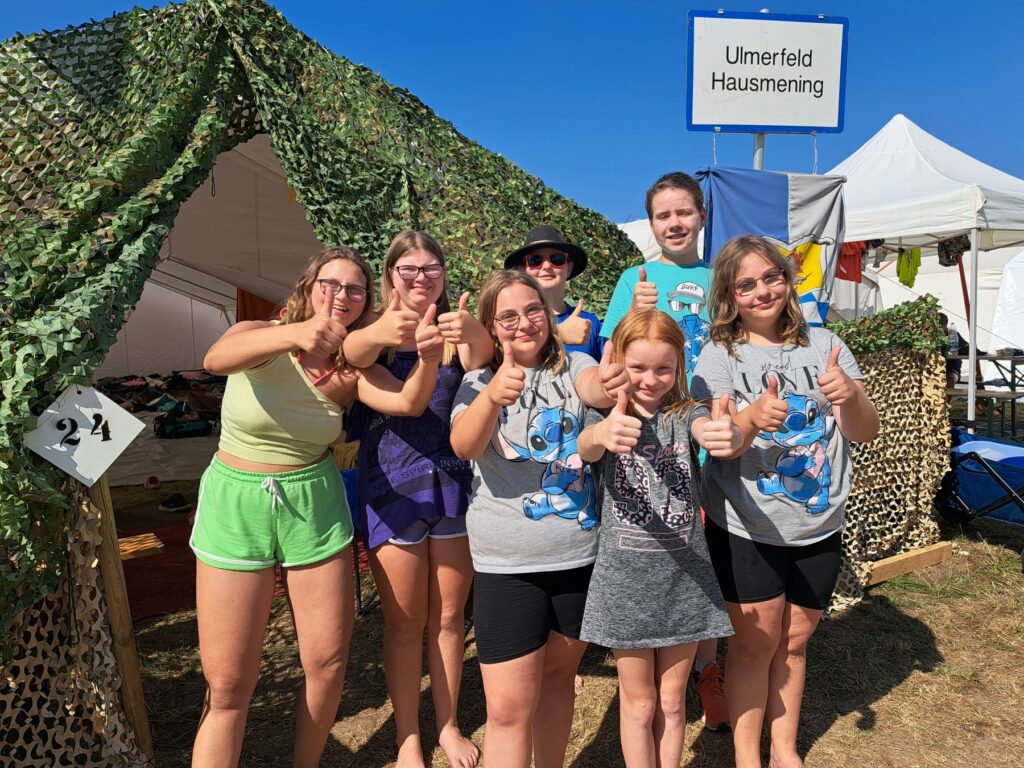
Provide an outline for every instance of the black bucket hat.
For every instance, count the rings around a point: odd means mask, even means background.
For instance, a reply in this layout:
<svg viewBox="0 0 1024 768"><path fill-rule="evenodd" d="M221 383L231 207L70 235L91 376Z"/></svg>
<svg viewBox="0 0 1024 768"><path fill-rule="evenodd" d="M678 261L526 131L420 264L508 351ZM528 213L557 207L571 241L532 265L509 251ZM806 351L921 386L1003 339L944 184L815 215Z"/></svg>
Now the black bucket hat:
<svg viewBox="0 0 1024 768"><path fill-rule="evenodd" d="M542 248L553 248L566 252L572 258L572 270L567 279L571 279L586 269L587 261L586 252L579 246L567 241L559 229L551 226L541 225L531 230L526 237L524 245L507 256L504 263L506 269L523 268L526 255Z"/></svg>

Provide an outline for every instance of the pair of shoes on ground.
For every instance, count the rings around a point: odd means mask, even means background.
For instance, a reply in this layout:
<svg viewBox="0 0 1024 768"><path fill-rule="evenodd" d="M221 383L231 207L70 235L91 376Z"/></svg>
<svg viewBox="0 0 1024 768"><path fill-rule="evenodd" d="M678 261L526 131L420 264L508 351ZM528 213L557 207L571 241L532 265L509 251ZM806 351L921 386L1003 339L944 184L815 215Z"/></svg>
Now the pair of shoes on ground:
<svg viewBox="0 0 1024 768"><path fill-rule="evenodd" d="M702 705L704 726L708 731L727 731L731 730L723 685L723 673L721 667L716 663L709 663L702 672L696 675L695 688Z"/></svg>
<svg viewBox="0 0 1024 768"><path fill-rule="evenodd" d="M174 493L160 503L157 509L162 512L186 512L192 510L192 504L180 493Z"/></svg>

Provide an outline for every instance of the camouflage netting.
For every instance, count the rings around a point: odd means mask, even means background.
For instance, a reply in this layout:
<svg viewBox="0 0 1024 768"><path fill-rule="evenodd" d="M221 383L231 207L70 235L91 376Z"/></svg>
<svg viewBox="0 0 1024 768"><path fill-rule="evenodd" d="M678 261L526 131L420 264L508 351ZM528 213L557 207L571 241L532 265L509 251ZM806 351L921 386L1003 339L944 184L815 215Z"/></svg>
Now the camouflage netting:
<svg viewBox="0 0 1024 768"><path fill-rule="evenodd" d="M867 585L871 562L938 542L940 533L933 513L933 502L940 480L948 468L950 433L945 391L945 372L935 298L926 297L881 313L872 318L836 324L831 328L851 347L864 374L866 388L880 415L880 432L872 443L853 446L853 485L847 505L847 526L843 538L843 564L831 607L844 609L860 600Z"/></svg>
<svg viewBox="0 0 1024 768"><path fill-rule="evenodd" d="M26 450L22 437L45 407L72 382L88 383L143 289L181 204L203 183L219 154L265 131L321 242L354 246L377 263L394 233L405 227L423 228L437 236L449 254L453 291L475 288L529 226L554 222L598 259L573 286L594 307L606 302L618 274L640 255L616 226L545 187L542 182L462 136L412 95L320 47L259 0L193 0L187 4L124 14L76 28L12 39L0 44L0 415L0 625L0 659L6 671L0 692L0 736L18 747L17 765L136 765L143 759L119 702L120 677L112 654L107 607L95 562L98 528L81 503L82 490ZM853 500L847 588L855 594L861 562L930 540L935 532L926 524L932 450L941 463L937 391L918 371L938 369L934 354L893 352L901 343L865 350L869 355L864 364L886 420L884 444L862 449ZM843 332L848 341L860 334L874 339L867 325ZM883 495L901 477L902 493Z"/></svg>

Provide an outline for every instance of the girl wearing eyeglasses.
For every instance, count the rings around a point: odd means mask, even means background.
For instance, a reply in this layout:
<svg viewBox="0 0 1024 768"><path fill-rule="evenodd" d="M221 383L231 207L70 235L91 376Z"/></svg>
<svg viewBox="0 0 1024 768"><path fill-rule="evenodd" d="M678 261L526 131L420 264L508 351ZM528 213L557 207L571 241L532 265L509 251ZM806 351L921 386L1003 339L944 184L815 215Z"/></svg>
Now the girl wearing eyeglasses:
<svg viewBox="0 0 1024 768"><path fill-rule="evenodd" d="M576 449L585 406L609 407L629 380L622 366L604 358L601 364L581 352L566 352L554 329L554 317L535 278L521 271L505 270L489 277L479 294L479 318L493 340L495 360L489 367L466 374L452 409L452 446L458 456L473 462L475 492L467 516L470 547L475 571L473 616L487 707L484 753L488 768L562 765L572 722L575 672L587 644L578 639L588 585L597 549L598 516L593 478Z"/></svg>
<svg viewBox="0 0 1024 768"><path fill-rule="evenodd" d="M439 743L453 768L472 768L478 761L479 749L461 733L457 715L465 642L464 610L473 576L466 531L466 513L472 489L472 468L453 453L449 437L451 407L465 370L488 363L493 352L489 336L467 309L468 294L463 295L456 311L449 309L444 254L439 244L427 234L409 230L395 236L384 261L381 285L384 307L374 322L346 337L344 350L354 365L380 365L402 380L417 360L413 330L429 313L438 315L438 332L447 340L433 395L423 413L410 416L387 416L367 406L354 409L348 439L359 440L359 506L353 515L367 548L385 619L384 666L397 730L397 762L400 766L424 764L419 725L420 680L422 675L424 634Z"/></svg>
<svg viewBox="0 0 1024 768"><path fill-rule="evenodd" d="M764 238L748 236L732 239L717 256L711 292L711 343L702 350L691 386L696 399L712 402L726 394L749 449L733 460L710 459L705 468L704 506L707 516L706 536L713 564L735 632L728 645L725 693L734 735L735 763L738 768L760 768L760 735L766 719L771 735L771 766L783 768L804 766L797 752L797 728L804 683L807 643L830 599L840 568L844 508L851 481L850 441L870 441L880 426L876 409L867 396L856 360L844 343L827 329L808 326L802 315L795 288L792 265Z"/></svg>
<svg viewBox="0 0 1024 768"><path fill-rule="evenodd" d="M312 257L275 321L243 321L230 328L208 351L203 366L215 373L229 375L222 404L222 428L218 452L203 476L190 544L197 558L196 591L200 654L207 690L193 751L193 766L238 764L249 702L258 677L262 645L274 594L276 565L280 566L289 594L304 677L296 717L293 765L316 766L334 721L343 687L353 616L351 525L342 484L328 447L340 436L343 412L357 399L384 413L405 414L422 412L432 392L444 341L437 329L425 323L417 329L418 358L411 375L402 382L378 365L358 372L348 367L340 349L349 328L360 324L373 298L369 267L353 250L329 247Z"/></svg>

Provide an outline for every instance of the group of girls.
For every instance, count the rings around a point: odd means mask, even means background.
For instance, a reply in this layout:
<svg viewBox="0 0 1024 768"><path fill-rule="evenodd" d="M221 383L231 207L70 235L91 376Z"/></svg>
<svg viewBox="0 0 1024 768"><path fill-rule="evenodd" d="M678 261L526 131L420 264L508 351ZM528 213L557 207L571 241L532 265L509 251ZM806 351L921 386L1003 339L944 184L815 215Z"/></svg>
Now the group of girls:
<svg viewBox="0 0 1024 768"><path fill-rule="evenodd" d="M462 295L456 310L449 307L444 255L436 241L421 232L402 232L393 242L384 262L378 313L370 271L360 257L343 247L324 250L310 262L277 320L237 324L209 350L205 367L228 375L220 448L202 481L191 545L196 554L200 655L208 689L192 757L194 766L237 765L274 591L275 564L280 565L293 614L304 679L296 714L294 766L317 765L340 702L352 625L352 525L330 452L348 411L347 436L360 440L359 505L352 515L366 542L385 617L385 675L395 715L399 766L424 766L418 706L424 635L439 743L454 768L474 768L481 752L460 730L457 715L464 646L464 608L472 584L476 645L488 710L483 748L488 768L563 765L573 714L575 672L589 641L613 648L619 676L621 744L627 766L678 766L685 737L685 687L698 642L730 634L726 686L738 767L760 766L759 737L765 717L771 725L773 767L797 766L796 729L803 684L803 651L838 574L842 511L850 477L848 439L871 439L878 422L851 354L832 333L807 327L799 314L791 265L759 237L734 240L719 254L711 297L712 329L689 394L682 330L676 322L655 308L635 306L619 323L599 358L565 349L543 287L523 268L493 274L480 289L476 318ZM810 428L821 433L812 443L796 440ZM702 470L699 449L711 456Z"/></svg>

